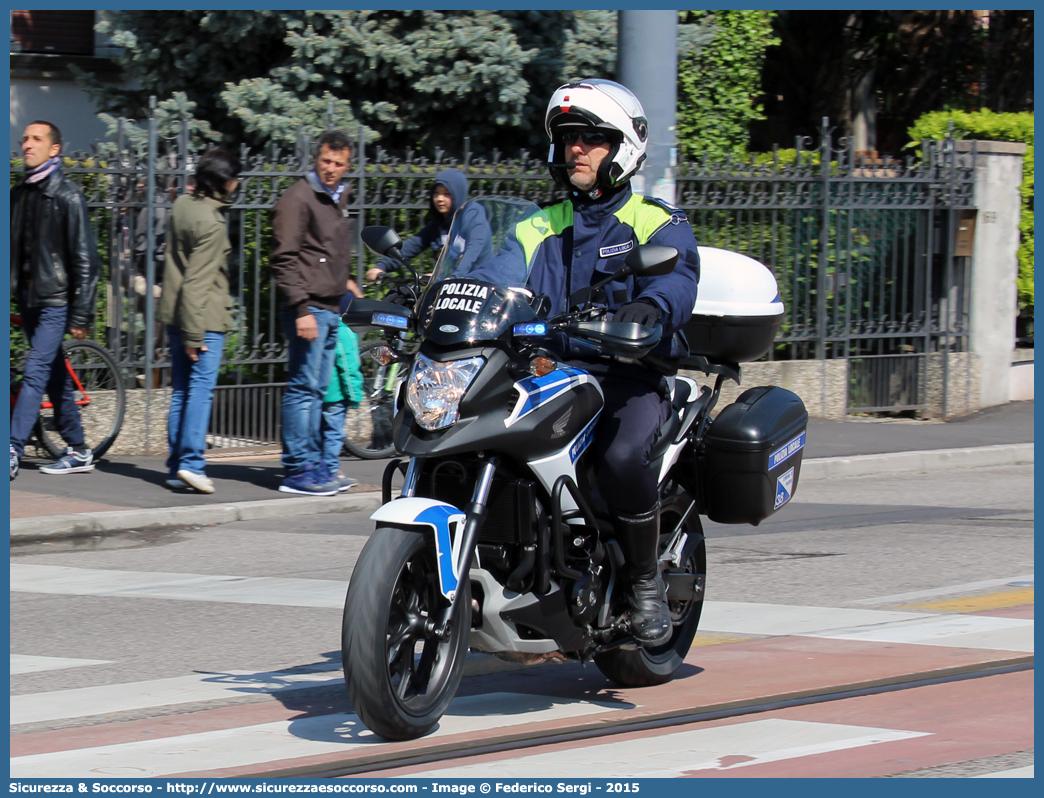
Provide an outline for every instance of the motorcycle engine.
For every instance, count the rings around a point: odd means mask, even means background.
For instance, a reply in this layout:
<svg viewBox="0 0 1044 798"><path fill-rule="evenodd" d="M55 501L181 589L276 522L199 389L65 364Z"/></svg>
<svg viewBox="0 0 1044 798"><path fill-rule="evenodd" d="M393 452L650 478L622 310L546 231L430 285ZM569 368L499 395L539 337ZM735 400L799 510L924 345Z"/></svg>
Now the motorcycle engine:
<svg viewBox="0 0 1044 798"><path fill-rule="evenodd" d="M582 627L592 625L604 600L604 593L601 578L602 566L597 566L592 569L581 579L572 583L568 607L571 616L575 624Z"/></svg>

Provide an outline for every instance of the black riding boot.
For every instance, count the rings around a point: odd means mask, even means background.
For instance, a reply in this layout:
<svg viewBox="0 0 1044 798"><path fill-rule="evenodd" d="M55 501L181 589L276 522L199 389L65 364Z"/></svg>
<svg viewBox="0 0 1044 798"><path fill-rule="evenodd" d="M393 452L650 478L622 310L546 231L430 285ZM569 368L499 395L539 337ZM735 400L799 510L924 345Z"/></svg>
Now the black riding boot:
<svg viewBox="0 0 1044 798"><path fill-rule="evenodd" d="M613 512L612 516L618 540L625 558L623 573L624 583L630 585L631 623L634 636L641 645L654 647L666 643L672 632L671 618L666 600L666 592L658 569L659 518L660 510L658 502L650 511L636 516Z"/></svg>

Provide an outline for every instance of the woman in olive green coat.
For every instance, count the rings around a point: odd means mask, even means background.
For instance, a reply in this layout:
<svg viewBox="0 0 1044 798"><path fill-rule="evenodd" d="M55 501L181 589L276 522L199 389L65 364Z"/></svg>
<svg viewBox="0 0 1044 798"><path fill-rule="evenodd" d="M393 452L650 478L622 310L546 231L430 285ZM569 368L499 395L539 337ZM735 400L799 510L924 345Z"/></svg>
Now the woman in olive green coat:
<svg viewBox="0 0 1044 798"><path fill-rule="evenodd" d="M167 246L159 319L166 325L172 365L172 391L168 420L167 487L188 486L202 493L214 493L213 483L205 474L204 452L213 394L223 351L225 334L231 327L228 260L231 244L227 234L225 218L241 167L238 159L224 149L211 149L201 157L197 167L193 193L181 196L174 203L167 232Z"/></svg>

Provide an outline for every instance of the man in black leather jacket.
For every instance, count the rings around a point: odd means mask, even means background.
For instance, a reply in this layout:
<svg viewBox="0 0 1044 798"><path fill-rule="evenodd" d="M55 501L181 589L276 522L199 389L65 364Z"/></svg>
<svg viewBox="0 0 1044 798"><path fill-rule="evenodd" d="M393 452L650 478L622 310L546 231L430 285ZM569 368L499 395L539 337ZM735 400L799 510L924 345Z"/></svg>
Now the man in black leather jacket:
<svg viewBox="0 0 1044 798"><path fill-rule="evenodd" d="M66 331L78 339L86 338L93 313L96 289L100 270L85 200L77 186L61 170L61 133L55 125L45 121L36 121L27 126L21 142L25 166L25 178L11 189L10 268L11 295L18 300L25 335L29 345L20 393L11 418L10 451L11 480L17 476L18 464L46 391L53 403L56 426L68 446L67 453L54 464L40 468L45 474L83 473L94 469L92 452L84 445L84 435L71 380L65 368L61 343Z"/></svg>

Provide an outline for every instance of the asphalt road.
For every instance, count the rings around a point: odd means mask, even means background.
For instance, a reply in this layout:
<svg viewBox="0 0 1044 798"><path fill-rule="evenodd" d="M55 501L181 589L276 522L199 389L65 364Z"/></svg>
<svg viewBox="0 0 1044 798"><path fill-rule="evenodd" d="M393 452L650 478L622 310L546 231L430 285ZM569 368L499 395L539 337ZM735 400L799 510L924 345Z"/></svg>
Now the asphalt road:
<svg viewBox="0 0 1044 798"><path fill-rule="evenodd" d="M339 659L340 597L373 524L364 513L297 517L21 547L12 551L12 566L58 566L89 571L94 581L69 588L73 595L41 593L33 577L11 596L11 650L13 654L100 660L103 664L13 675L11 695L174 677L197 672L262 671ZM708 525L708 600L854 608L893 595L1033 574L1033 466L1015 466L889 478L825 480L804 485L786 509L757 528ZM144 580L162 574L234 577L316 581L318 606L266 603L264 590L282 588L262 581L260 603L234 603L204 584L195 595L189 590L172 601L153 585L119 588L110 573L145 574Z"/></svg>

